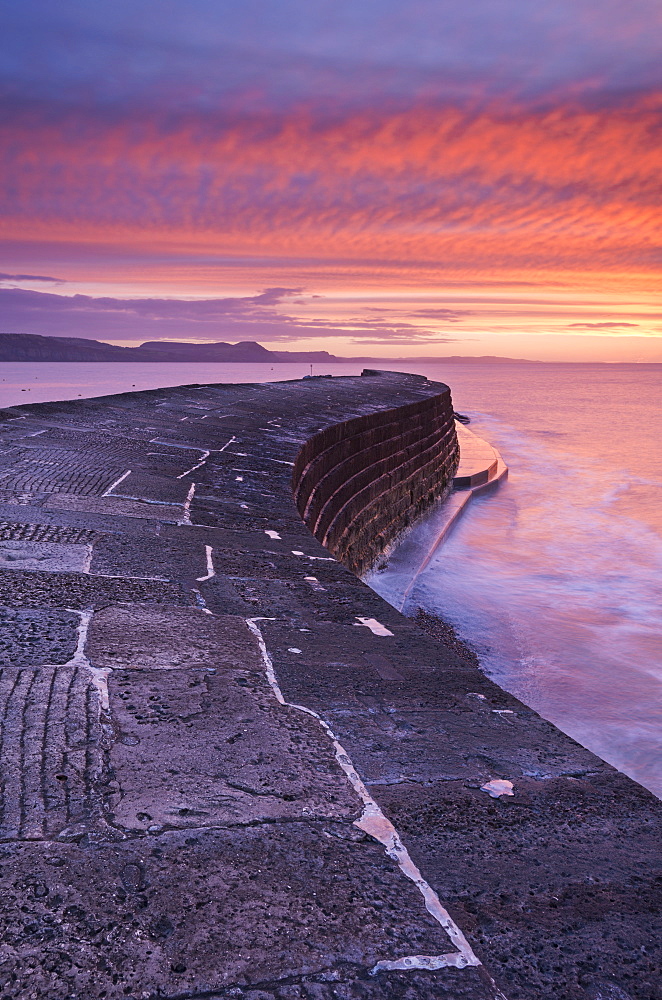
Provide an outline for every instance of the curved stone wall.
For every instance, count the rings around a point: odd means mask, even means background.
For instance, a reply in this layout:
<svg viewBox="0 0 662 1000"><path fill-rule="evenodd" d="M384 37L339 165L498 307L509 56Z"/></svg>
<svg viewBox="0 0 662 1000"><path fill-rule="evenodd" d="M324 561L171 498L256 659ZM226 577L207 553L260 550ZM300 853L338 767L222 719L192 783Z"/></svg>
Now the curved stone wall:
<svg viewBox="0 0 662 1000"><path fill-rule="evenodd" d="M402 531L406 528L432 503L450 490L459 455L450 389L446 386L441 393L403 406L356 417L328 427L307 440L298 453L293 474L293 490L297 506L304 521L316 538L341 562L358 574L366 572Z"/></svg>

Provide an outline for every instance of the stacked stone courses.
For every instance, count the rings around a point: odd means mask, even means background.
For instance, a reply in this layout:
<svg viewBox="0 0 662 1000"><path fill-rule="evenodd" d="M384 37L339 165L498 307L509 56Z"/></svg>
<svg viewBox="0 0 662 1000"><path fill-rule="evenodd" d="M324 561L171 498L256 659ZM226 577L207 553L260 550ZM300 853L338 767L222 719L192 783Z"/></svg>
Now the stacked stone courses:
<svg viewBox="0 0 662 1000"><path fill-rule="evenodd" d="M349 568L359 574L364 573L387 548L399 534L433 503L449 491L458 460L458 450L450 391L446 389L433 398L396 408L390 412L364 416L340 423L313 436L298 453L293 476L294 496L303 519L317 539Z"/></svg>
<svg viewBox="0 0 662 1000"><path fill-rule="evenodd" d="M399 534L450 488L458 457L449 387L416 376L369 372L364 376L253 385L198 385L1 410L0 420L0 1000L533 1000L659 1000L659 803L650 794L572 741L486 678L473 655L442 624L424 615L405 619L358 578L385 557ZM493 800L482 787L493 778L512 781L514 795Z"/></svg>

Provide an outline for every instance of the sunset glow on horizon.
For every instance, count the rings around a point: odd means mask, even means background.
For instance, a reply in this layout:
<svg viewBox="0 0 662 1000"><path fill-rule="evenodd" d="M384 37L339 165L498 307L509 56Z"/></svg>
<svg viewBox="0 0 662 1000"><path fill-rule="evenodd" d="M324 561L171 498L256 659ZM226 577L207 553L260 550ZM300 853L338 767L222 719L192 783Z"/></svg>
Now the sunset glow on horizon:
<svg viewBox="0 0 662 1000"><path fill-rule="evenodd" d="M147 340L256 340L268 347L382 357L485 355L561 360L662 361L660 306L660 111L662 107L661 8L650 0L627 4L480 2L462 10L450 2L300 3L232 5L211 0L119 3L108 6L29 0L5 14L2 68L3 131L0 287L4 331L85 337L132 345Z"/></svg>

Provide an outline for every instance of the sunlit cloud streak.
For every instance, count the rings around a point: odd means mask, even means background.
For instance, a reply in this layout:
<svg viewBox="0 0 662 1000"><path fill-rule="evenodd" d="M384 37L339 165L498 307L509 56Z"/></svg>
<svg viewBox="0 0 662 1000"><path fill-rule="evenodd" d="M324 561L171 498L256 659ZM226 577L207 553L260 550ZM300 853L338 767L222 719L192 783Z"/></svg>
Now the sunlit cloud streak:
<svg viewBox="0 0 662 1000"><path fill-rule="evenodd" d="M61 336L133 341L155 339L207 341L231 340L288 341L303 335L307 338L327 338L331 336L349 336L358 341L365 335L369 342L398 342L433 339L443 342L452 339L402 321L352 319L342 324L315 318L302 319L277 310L301 290L273 287L253 296L205 300L159 299L126 299L80 295L63 295L47 292L12 288L0 290L0 306L5 332L34 333Z"/></svg>
<svg viewBox="0 0 662 1000"><path fill-rule="evenodd" d="M568 329L601 330L614 330L630 328L638 328L641 324L626 322L608 321L596 322L574 323L568 325Z"/></svg>
<svg viewBox="0 0 662 1000"><path fill-rule="evenodd" d="M660 149L655 131L661 103L649 95L622 108L589 110L568 105L545 111L494 108L470 115L451 107L420 107L405 114L363 113L320 124L306 108L287 118L228 122L213 117L186 117L166 122L136 117L113 124L72 115L51 125L34 109L14 115L9 123L2 166L4 230L15 232L19 224L31 237L77 236L111 241L139 232L190 245L223 244L225 252L273 252L276 243L282 255L398 257L406 268L408 260L438 260L440 267L473 268L489 263L492 269L618 268L647 270L659 264L659 185Z"/></svg>

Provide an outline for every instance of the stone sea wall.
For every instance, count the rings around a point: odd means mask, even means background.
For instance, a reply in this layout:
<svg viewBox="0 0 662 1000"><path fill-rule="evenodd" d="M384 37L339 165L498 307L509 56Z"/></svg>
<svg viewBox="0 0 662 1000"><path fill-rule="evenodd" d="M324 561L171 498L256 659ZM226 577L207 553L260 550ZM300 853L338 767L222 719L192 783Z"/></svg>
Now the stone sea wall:
<svg viewBox="0 0 662 1000"><path fill-rule="evenodd" d="M312 533L340 561L358 575L368 570L399 534L421 515L426 508L449 491L460 458L450 390L445 387L439 394L385 411L371 413L334 424L309 438L299 451L293 473L293 491L300 514Z"/></svg>
<svg viewBox="0 0 662 1000"><path fill-rule="evenodd" d="M0 1000L147 1000L660 1000L659 801L542 719L483 674L474 655L435 619L404 617L323 547L321 533L348 564L363 565L394 535L448 481L455 449L447 387L404 373L261 384L197 385L0 409ZM292 470L299 500L319 537L311 535L292 497Z"/></svg>

